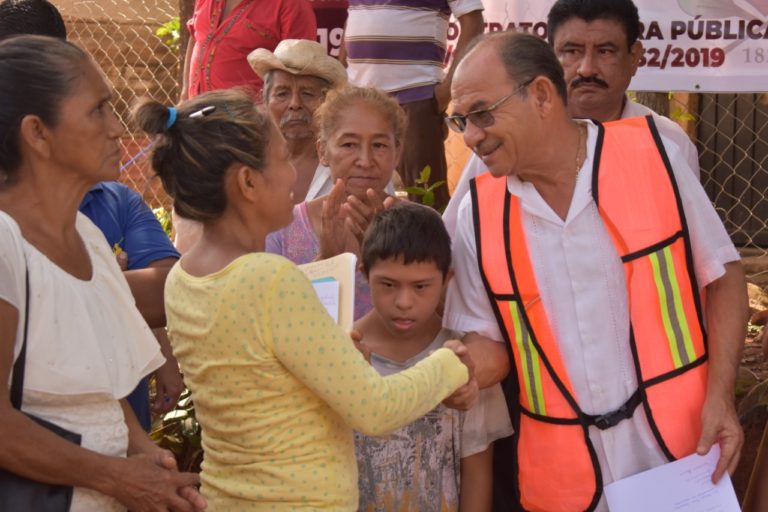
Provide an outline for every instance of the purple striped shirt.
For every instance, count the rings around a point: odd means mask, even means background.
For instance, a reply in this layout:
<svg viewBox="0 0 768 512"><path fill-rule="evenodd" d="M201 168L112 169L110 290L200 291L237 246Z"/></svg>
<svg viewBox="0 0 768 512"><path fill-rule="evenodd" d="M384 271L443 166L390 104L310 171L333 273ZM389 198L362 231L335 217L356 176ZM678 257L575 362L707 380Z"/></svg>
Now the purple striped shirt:
<svg viewBox="0 0 768 512"><path fill-rule="evenodd" d="M434 86L443 80L447 38L448 22L451 15L459 17L470 12L484 9L480 0L349 0L349 14L345 36L350 83L360 86L375 86L397 97L402 104L431 98L434 94Z"/></svg>

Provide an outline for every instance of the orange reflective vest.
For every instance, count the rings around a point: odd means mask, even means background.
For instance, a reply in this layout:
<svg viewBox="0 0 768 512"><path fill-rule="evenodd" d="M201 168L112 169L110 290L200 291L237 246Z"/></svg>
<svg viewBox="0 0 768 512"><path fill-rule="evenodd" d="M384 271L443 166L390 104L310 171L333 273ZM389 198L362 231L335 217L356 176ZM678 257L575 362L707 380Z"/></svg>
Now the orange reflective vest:
<svg viewBox="0 0 768 512"><path fill-rule="evenodd" d="M690 243L679 191L652 117L627 119L599 125L592 188L597 208L623 263L628 294L630 325L629 338L639 384L637 391L620 409L590 416L581 410L540 295L527 248L519 199L509 193L505 179L484 174L471 183L477 248L482 278L514 363L507 389L515 430L515 494L524 510L554 512L593 511L601 498L603 483L596 454L587 431L592 425L605 430L632 416L637 407L642 406L658 444L670 461L694 452L701 430L700 414L706 390L707 351L699 290L694 277Z"/></svg>

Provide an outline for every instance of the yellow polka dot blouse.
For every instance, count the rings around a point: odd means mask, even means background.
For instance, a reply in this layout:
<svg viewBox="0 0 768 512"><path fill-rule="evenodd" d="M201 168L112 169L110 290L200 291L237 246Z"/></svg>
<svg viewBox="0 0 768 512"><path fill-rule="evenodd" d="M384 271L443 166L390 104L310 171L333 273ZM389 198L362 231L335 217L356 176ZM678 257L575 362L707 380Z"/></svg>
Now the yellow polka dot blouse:
<svg viewBox="0 0 768 512"><path fill-rule="evenodd" d="M166 282L165 297L170 339L192 395L203 432L204 461L202 475L202 492L209 503L208 511L273 510L356 510L358 502L357 477L352 428L370 435L383 435L422 416L468 379L466 369L449 349L441 349L409 370L383 378L363 360L346 333L336 326L317 300L310 282L294 264L277 255L257 253L240 257L221 270L205 277L193 277L176 264Z"/></svg>

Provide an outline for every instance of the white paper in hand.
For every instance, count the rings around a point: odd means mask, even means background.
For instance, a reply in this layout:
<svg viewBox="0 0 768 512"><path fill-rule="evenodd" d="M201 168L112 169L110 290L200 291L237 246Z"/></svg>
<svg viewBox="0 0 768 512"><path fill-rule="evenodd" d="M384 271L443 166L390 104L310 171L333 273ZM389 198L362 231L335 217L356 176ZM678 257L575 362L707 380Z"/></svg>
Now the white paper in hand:
<svg viewBox="0 0 768 512"><path fill-rule="evenodd" d="M328 277L312 280L312 284L320 302L322 303L335 323L339 323L340 299L340 290L339 283L336 279Z"/></svg>
<svg viewBox="0 0 768 512"><path fill-rule="evenodd" d="M346 331L351 331L354 320L355 282L356 255L350 253L343 253L331 258L305 264L299 266L306 276L312 281L319 298L332 317ZM323 284L334 281L334 284Z"/></svg>
<svg viewBox="0 0 768 512"><path fill-rule="evenodd" d="M739 512L740 508L728 473L716 485L712 484L711 477L720 454L719 446L715 445L708 454L702 457L695 454L612 483L604 487L608 507L611 512Z"/></svg>

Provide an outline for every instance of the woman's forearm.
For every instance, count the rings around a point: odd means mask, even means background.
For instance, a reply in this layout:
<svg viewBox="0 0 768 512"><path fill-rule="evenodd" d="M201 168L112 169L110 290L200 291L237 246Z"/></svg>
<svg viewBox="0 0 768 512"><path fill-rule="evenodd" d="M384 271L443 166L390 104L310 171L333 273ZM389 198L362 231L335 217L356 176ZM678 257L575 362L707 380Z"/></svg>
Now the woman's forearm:
<svg viewBox="0 0 768 512"><path fill-rule="evenodd" d="M44 428L22 413L15 409L6 401L0 408L0 467L24 477L46 483L90 488L104 492L117 484L117 474L115 464L118 460L81 447Z"/></svg>
<svg viewBox="0 0 768 512"><path fill-rule="evenodd" d="M128 434L129 438L127 455L131 455L150 452L158 448L155 444L144 430L136 417L132 408L126 398L119 401L124 413L125 422L128 428Z"/></svg>

